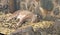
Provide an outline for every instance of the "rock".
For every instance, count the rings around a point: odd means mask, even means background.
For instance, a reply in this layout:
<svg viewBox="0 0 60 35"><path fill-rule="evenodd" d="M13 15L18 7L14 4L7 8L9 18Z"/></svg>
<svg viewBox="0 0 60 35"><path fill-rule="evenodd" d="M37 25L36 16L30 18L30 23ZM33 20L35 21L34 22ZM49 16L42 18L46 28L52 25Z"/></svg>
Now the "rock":
<svg viewBox="0 0 60 35"><path fill-rule="evenodd" d="M55 8L53 12L55 16L56 15L59 15L60 9L59 11L59 7L58 7L56 8Z"/></svg>
<svg viewBox="0 0 60 35"><path fill-rule="evenodd" d="M9 2L8 1L9 11L10 13L14 13L15 11L15 3L14 2L16 1L12 0L8 0Z"/></svg>
<svg viewBox="0 0 60 35"><path fill-rule="evenodd" d="M6 14L10 12L11 13L13 13L15 10L14 4L14 0L2 0L4 1L1 0L0 3L0 11L1 11Z"/></svg>
<svg viewBox="0 0 60 35"><path fill-rule="evenodd" d="M8 12L8 2L7 4L8 0L2 0L4 1L1 0L0 3L0 12L1 10L4 14L7 10Z"/></svg>
<svg viewBox="0 0 60 35"><path fill-rule="evenodd" d="M40 33L42 34L40 35L46 35L48 34L44 31Z"/></svg>
<svg viewBox="0 0 60 35"><path fill-rule="evenodd" d="M4 35L6 34L0 33L0 35Z"/></svg>
<svg viewBox="0 0 60 35"><path fill-rule="evenodd" d="M60 5L60 0L55 0L55 3L59 5Z"/></svg>
<svg viewBox="0 0 60 35"><path fill-rule="evenodd" d="M49 15L47 15L44 19L44 20L51 21L55 21L56 18Z"/></svg>
<svg viewBox="0 0 60 35"><path fill-rule="evenodd" d="M59 27L60 29L60 19L57 19L55 22L54 27L58 28Z"/></svg>
<svg viewBox="0 0 60 35"><path fill-rule="evenodd" d="M55 32L52 33L60 34L60 19L57 19L54 24L54 28Z"/></svg>
<svg viewBox="0 0 60 35"><path fill-rule="evenodd" d="M10 35L34 35L34 34L33 30L31 26L26 26L28 27L21 28L17 30L16 31L11 33Z"/></svg>
<svg viewBox="0 0 60 35"><path fill-rule="evenodd" d="M39 30L34 33L36 35L41 35L41 30L40 32Z"/></svg>
<svg viewBox="0 0 60 35"><path fill-rule="evenodd" d="M41 3L41 7L49 11L53 10L54 5L51 0L42 0L40 1Z"/></svg>

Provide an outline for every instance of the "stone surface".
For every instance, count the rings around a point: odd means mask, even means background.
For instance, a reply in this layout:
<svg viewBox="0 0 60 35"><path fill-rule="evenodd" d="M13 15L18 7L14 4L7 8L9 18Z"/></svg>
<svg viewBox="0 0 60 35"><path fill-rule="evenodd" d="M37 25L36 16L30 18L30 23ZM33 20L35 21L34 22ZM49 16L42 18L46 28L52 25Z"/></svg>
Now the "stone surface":
<svg viewBox="0 0 60 35"><path fill-rule="evenodd" d="M60 0L55 0L55 3L59 5L60 5Z"/></svg>
<svg viewBox="0 0 60 35"><path fill-rule="evenodd" d="M11 35L34 35L33 28L28 26L26 27L23 28L23 27L10 34Z"/></svg>
<svg viewBox="0 0 60 35"><path fill-rule="evenodd" d="M39 1L41 2L41 7L49 11L53 10L54 6L54 5L51 0L43 0Z"/></svg>
<svg viewBox="0 0 60 35"><path fill-rule="evenodd" d="M56 15L59 15L60 11L58 6L57 8L55 8L53 12L55 16Z"/></svg>
<svg viewBox="0 0 60 35"><path fill-rule="evenodd" d="M7 4L8 0L2 0L4 1L0 0L0 11L3 11L1 12L6 13L8 10L8 2Z"/></svg>
<svg viewBox="0 0 60 35"><path fill-rule="evenodd" d="M51 16L47 15L44 19L45 20L51 21L55 21L57 19Z"/></svg>
<svg viewBox="0 0 60 35"><path fill-rule="evenodd" d="M5 35L2 33L0 33L0 35Z"/></svg>

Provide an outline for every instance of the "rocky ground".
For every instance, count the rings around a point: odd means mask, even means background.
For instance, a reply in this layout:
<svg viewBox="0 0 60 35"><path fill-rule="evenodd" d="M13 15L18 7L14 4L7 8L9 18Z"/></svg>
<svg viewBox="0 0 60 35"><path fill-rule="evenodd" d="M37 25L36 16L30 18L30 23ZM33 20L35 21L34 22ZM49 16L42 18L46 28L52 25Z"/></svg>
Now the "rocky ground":
<svg viewBox="0 0 60 35"><path fill-rule="evenodd" d="M37 2L35 2L31 0L31 1L28 2L26 3L26 1L24 0L22 1L22 0L20 2L22 3L21 5L21 11L23 9L23 10L28 10L34 13L36 13L38 16L41 16L42 13L42 17L41 17L43 19L40 22L37 22L37 23L30 23L30 22L27 22L21 25L20 27L15 28L17 22L18 22L18 19L15 20L15 19L12 19L11 21L6 21L7 20L8 16L13 15L11 13L5 14L4 13L0 12L0 33L5 34L5 35L60 35L60 0L36 0ZM43 12L40 7L42 7L43 8ZM26 5L24 3L26 3L27 4L27 8L26 8ZM32 3L31 5L30 3ZM21 2L24 2L24 3ZM16 6L19 7L19 6ZM19 9L19 8L16 8ZM18 3L17 4L18 5ZM49 12L47 13L47 12ZM48 15L46 16L46 15ZM18 1L17 1L18 2ZM33 2L33 3L32 3ZM41 10L41 11L40 11ZM42 11L42 12L41 11ZM51 17L52 16L52 17ZM40 19L39 19L40 20Z"/></svg>
<svg viewBox="0 0 60 35"><path fill-rule="evenodd" d="M9 22L6 21L7 16L11 15L11 14L8 14L8 15L5 14L3 14L4 13L0 14L0 33L6 34L5 35L9 35L9 34L17 34L17 33L20 33L20 31L19 30L21 29L21 31L24 31L22 32L24 34L23 32L25 31L25 32L28 32L26 30L30 30L31 32L30 27L32 27L33 31L32 32L34 32L34 35L36 33L36 35L40 35L41 32L41 35L44 35L45 34L45 35L51 35L51 34L54 34L54 32L53 31L55 30L53 29L54 23L53 21L42 21L37 23L29 23L28 21L26 24L22 24L22 26L21 27L19 27L17 29L15 29L15 25L18 21L13 19L13 18L12 21L9 21ZM14 31L18 30L17 32L14 33ZM59 35L57 34L59 30L58 30L57 33L55 32L55 34ZM32 33L30 34L33 35ZM26 29L26 28L28 28ZM59 28L60 29L60 28ZM25 30L24 30L25 29ZM19 31L19 32L18 31ZM13 32L13 33L12 32ZM29 34L29 33L28 33ZM26 35L26 34L25 35Z"/></svg>

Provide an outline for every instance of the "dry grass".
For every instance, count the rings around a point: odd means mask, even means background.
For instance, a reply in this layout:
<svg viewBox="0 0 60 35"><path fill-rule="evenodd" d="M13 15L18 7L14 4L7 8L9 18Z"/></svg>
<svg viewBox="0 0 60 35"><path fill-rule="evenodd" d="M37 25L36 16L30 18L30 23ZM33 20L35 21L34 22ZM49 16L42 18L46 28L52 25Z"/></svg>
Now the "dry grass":
<svg viewBox="0 0 60 35"><path fill-rule="evenodd" d="M14 31L15 31L14 26L15 23L16 25L17 21L17 20L12 19L12 21L6 22L7 15L8 16L12 14L4 15L6 14L0 14L0 32L5 34L9 34ZM39 28L43 29L48 28L53 25L53 22L49 21L41 21L43 22L33 23L29 23L29 22L25 24L24 23L21 27L27 26L29 25L33 27L34 31L38 30L36 29ZM19 27L19 28L20 28L20 27Z"/></svg>

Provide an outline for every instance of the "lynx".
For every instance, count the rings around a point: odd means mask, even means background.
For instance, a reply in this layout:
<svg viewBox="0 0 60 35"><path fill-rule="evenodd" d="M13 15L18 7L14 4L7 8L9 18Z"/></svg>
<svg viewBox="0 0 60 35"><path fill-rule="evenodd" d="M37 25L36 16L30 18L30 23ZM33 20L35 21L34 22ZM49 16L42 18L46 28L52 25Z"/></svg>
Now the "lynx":
<svg viewBox="0 0 60 35"><path fill-rule="evenodd" d="M23 22L27 20L27 21L32 22L33 22L33 23L37 21L37 15L32 13L32 12L25 10L21 11L23 10L19 10L14 13L9 17L8 17L7 21L8 21L15 17L20 20L19 21L17 24L17 26L21 25Z"/></svg>

